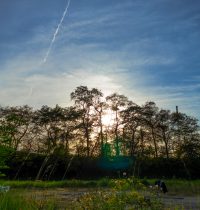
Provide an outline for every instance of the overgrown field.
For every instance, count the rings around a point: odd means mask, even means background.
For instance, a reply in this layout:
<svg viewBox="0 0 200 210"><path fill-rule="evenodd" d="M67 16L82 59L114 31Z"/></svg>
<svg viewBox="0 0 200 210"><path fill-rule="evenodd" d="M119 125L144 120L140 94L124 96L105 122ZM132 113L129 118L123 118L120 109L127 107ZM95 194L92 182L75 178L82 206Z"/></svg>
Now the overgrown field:
<svg viewBox="0 0 200 210"><path fill-rule="evenodd" d="M74 179L62 181L18 181L0 180L0 185L4 186L9 186L12 188L45 188L43 189L50 188L64 188L68 187L77 188L96 188L107 187L112 188L117 180L124 180L122 179L117 179L101 178L103 179L93 180L80 180ZM168 188L170 194L172 193L186 195L194 195L200 194L200 180L193 180L171 179L166 179L168 180L164 180ZM148 187L150 185L154 185L156 179L138 179L138 181L139 181L143 184Z"/></svg>
<svg viewBox="0 0 200 210"><path fill-rule="evenodd" d="M0 192L0 210L13 210L18 209L23 210L50 209L83 210L81 209L93 210L113 209L152 210L169 210L173 209L178 210L184 210L183 206L174 206L168 207L164 206L158 192L149 187L154 184L155 180L151 179L151 180L130 178L124 179L113 179L103 178L105 179L93 180L80 180L50 181L9 181L1 180L0 185L5 186L10 186L11 190L6 193ZM172 180L165 180L169 191L169 195L175 194L176 195L193 195L197 196L200 195L200 180L180 180L174 179ZM62 188L63 190L57 191ZM73 192L77 189L76 193ZM84 190L77 190L82 189Z"/></svg>

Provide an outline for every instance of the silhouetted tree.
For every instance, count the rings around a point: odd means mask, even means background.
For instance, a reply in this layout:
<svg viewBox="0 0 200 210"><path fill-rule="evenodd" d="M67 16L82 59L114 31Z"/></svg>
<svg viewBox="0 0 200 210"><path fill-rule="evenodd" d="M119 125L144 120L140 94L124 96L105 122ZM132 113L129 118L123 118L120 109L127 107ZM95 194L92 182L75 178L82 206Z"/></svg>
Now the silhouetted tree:
<svg viewBox="0 0 200 210"><path fill-rule="evenodd" d="M141 122L141 107L140 107L134 103L129 103L128 107L120 113L121 116L123 120L123 133L126 140L127 138L127 142L129 145L130 150L129 154L132 156L136 155L137 146L138 146L140 140L139 135L139 129ZM138 136L136 139L136 134L138 131Z"/></svg>
<svg viewBox="0 0 200 210"><path fill-rule="evenodd" d="M47 148L47 153L55 149L62 140L63 134L62 125L63 127L63 122L65 118L64 113L64 109L56 105L55 109L47 106L43 106L40 110L38 110L35 116L35 122L38 127L37 133L38 132L39 132L41 137L40 137L43 141Z"/></svg>
<svg viewBox="0 0 200 210"><path fill-rule="evenodd" d="M146 127L151 135L153 142L155 153L155 157L158 157L158 145L156 135L156 130L158 122L158 121L156 117L158 112L158 108L154 102L146 102L144 106L142 107L143 115L143 119L146 124Z"/></svg>
<svg viewBox="0 0 200 210"><path fill-rule="evenodd" d="M74 92L71 93L71 99L74 100L75 104L76 107L82 112L81 119L81 127L83 131L85 139L86 139L86 151L88 157L89 155L90 157L92 149L91 151L92 146L91 137L92 132L94 123L97 119L96 120L95 110L96 104L99 100L99 98L103 96L102 92L95 88L92 88L90 91L87 86L80 86L76 88Z"/></svg>
<svg viewBox="0 0 200 210"><path fill-rule="evenodd" d="M174 149L174 151L177 155L179 158L181 155L181 149L180 149L185 143L189 144L188 143L192 138L193 140L193 136L197 135L199 130L198 121L196 118L188 116L186 114L179 112L175 112L171 114L171 123L173 135L174 145L173 143Z"/></svg>
<svg viewBox="0 0 200 210"><path fill-rule="evenodd" d="M119 114L128 104L128 98L123 95L122 95L115 93L106 97L106 100L110 108L114 113L115 117L115 121L113 125L114 133L114 137L116 146L116 155L118 156L120 152L119 147L119 139L120 141L119 134L119 127L122 122Z"/></svg>
<svg viewBox="0 0 200 210"><path fill-rule="evenodd" d="M160 137L161 137L162 141L163 143L164 141L165 151L166 157L169 158L170 142L171 137L170 120L170 111L168 110L161 109L157 114L157 118L156 116L157 122L157 126L158 130L157 132Z"/></svg>
<svg viewBox="0 0 200 210"><path fill-rule="evenodd" d="M32 109L28 106L23 106L21 107L6 107L1 109L0 128L0 134L1 144L7 145L15 150L19 149L19 147L22 142L25 138L27 133L28 133L32 122L32 113L33 113Z"/></svg>

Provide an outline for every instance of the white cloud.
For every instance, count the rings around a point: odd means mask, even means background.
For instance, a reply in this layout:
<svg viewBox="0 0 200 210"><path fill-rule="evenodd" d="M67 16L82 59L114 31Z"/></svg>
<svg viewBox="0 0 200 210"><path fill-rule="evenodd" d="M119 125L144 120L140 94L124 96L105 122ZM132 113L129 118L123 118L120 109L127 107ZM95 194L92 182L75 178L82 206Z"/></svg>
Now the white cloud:
<svg viewBox="0 0 200 210"><path fill-rule="evenodd" d="M47 63L41 65L42 58L43 59L51 37L49 34L54 31L52 25L45 28L34 29L35 36L23 45L24 50L12 59L8 59L5 65L1 66L1 78L0 91L1 105L18 105L29 104L30 106L39 107L45 104L52 106L56 104L67 106L70 102L70 94L78 85L86 85L91 88L95 87L100 89L107 95L113 92L118 92L124 94L137 103L141 104L151 100L156 102L160 107L174 109L176 105L183 106L182 109L188 113L198 113L197 107L199 106L199 96L192 95L191 92L199 88L199 85L167 87L161 87L156 84L157 75L144 71L144 66L157 65L167 65L175 63L176 59L169 54L161 53L151 53L142 49L152 48L156 41L150 39L138 38L137 42L131 40L116 50L109 49L106 42L99 42L95 39L91 42L70 42L78 38L79 40L92 37L96 38L110 36L114 33L110 30L103 34L98 30L94 30L96 26L102 25L106 24L110 26L116 24L119 19L115 19L116 15L120 16L120 10L124 15L124 11L121 11L119 6L117 6L114 14L107 13L109 10L99 11L99 15L93 14L95 18L93 19L89 16L70 24L66 21L66 25L62 27L60 32L49 56ZM164 43L160 48L166 49L168 43ZM148 81L155 81L155 84L149 86Z"/></svg>

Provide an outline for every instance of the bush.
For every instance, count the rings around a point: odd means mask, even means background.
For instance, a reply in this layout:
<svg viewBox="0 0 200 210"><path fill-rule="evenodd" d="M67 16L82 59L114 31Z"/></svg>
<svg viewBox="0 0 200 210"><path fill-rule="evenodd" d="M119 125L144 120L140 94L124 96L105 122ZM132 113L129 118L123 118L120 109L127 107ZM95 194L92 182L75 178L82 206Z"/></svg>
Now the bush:
<svg viewBox="0 0 200 210"><path fill-rule="evenodd" d="M122 210L126 209L130 209L135 210L133 209L142 210L159 210L163 209L163 206L157 198L152 194L151 193L150 199L146 199L146 198L143 194L136 191L136 188L142 190L147 190L142 183L141 183L136 179L124 179L122 180L113 180L112 185L113 183L113 187L111 190L103 191L97 191L92 193L88 193L84 195L72 204L73 205L69 207L69 209L78 210L92 210L99 209L97 210L118 209Z"/></svg>

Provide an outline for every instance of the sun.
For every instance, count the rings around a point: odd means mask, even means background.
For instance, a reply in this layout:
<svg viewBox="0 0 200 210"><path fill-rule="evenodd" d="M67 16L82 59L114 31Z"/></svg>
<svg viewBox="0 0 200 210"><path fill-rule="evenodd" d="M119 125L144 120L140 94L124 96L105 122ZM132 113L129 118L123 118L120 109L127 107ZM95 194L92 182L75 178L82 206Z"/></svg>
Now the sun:
<svg viewBox="0 0 200 210"><path fill-rule="evenodd" d="M112 126L114 123L114 115L112 111L111 110L107 110L102 116L102 122L103 126L108 127Z"/></svg>

